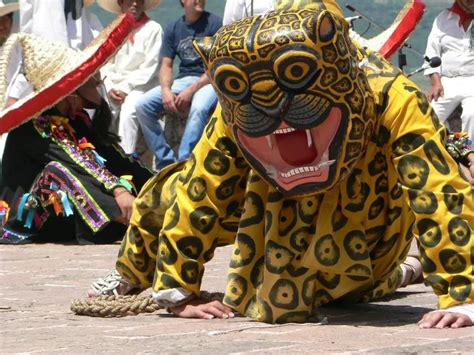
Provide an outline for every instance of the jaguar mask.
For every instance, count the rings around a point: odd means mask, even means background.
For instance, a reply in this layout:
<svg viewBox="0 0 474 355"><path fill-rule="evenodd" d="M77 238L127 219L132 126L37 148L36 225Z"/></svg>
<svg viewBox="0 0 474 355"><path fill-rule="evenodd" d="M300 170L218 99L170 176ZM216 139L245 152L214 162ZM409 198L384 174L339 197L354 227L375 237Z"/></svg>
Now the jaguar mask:
<svg viewBox="0 0 474 355"><path fill-rule="evenodd" d="M324 192L338 184L351 170L362 154L375 125L375 109L374 100L363 71L359 67L356 50L349 40L347 24L343 18L329 11L322 4L314 5L298 10L279 10L271 12L264 16L247 18L222 28L213 38L205 38L195 43L196 48L203 58L213 85L217 92L222 109L223 116L243 154L251 166L268 182L286 195L306 195Z"/></svg>

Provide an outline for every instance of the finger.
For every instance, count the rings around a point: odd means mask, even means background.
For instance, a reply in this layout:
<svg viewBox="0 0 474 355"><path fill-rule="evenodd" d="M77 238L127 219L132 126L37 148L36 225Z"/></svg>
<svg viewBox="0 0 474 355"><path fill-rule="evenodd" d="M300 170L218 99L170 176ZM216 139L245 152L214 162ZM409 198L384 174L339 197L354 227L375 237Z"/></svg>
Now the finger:
<svg viewBox="0 0 474 355"><path fill-rule="evenodd" d="M424 315L421 320L417 323L420 328L432 328L436 323L437 325L438 320L442 318L442 314L438 312L432 312Z"/></svg>
<svg viewBox="0 0 474 355"><path fill-rule="evenodd" d="M451 324L451 328L459 328L473 325L473 323L467 316L463 316L459 317L459 315L457 319L454 323Z"/></svg>
<svg viewBox="0 0 474 355"><path fill-rule="evenodd" d="M190 318L194 318L207 319L207 320L216 318L214 317L216 316L210 313L206 310L201 309L196 307L191 313L190 311Z"/></svg>
<svg viewBox="0 0 474 355"><path fill-rule="evenodd" d="M230 317L234 317L234 314L232 309L226 305L219 301L215 301L210 304L220 310L222 312L226 314Z"/></svg>
<svg viewBox="0 0 474 355"><path fill-rule="evenodd" d="M457 317L452 313L443 313L442 312L443 316L438 322L435 326L436 328L441 329L450 327L457 319Z"/></svg>

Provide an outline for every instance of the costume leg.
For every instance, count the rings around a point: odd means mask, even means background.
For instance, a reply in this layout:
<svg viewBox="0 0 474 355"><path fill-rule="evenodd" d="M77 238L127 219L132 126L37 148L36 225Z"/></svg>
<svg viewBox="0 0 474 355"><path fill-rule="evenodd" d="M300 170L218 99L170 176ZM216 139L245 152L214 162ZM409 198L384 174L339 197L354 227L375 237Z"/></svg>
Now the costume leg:
<svg viewBox="0 0 474 355"><path fill-rule="evenodd" d="M119 124L118 133L121 138L121 145L126 154L132 154L135 152L136 148L139 125L137 120L136 109L135 110L136 103L139 98L144 93L140 91L131 91L127 96L124 102L121 107L120 117Z"/></svg>
<svg viewBox="0 0 474 355"><path fill-rule="evenodd" d="M180 161L188 158L197 142L201 137L202 133L210 115L212 110L214 109L217 102L217 97L213 88L209 83L196 92L193 98L186 126L179 149L178 158Z"/></svg>
<svg viewBox="0 0 474 355"><path fill-rule="evenodd" d="M144 94L137 100L136 109L137 118L143 133L145 141L154 154L156 159L156 167L160 169L174 162L175 162L174 152L166 141L163 129L158 121L163 110L161 87L159 86L150 90Z"/></svg>

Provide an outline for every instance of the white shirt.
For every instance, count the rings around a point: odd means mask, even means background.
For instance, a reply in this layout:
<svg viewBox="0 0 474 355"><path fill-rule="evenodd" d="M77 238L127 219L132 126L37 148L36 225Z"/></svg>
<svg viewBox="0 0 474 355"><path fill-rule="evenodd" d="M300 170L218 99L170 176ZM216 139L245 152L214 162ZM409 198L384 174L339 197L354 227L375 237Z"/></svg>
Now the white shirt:
<svg viewBox="0 0 474 355"><path fill-rule="evenodd" d="M252 0L227 0L224 11L223 20L223 25L227 25L233 22L241 19L246 17L259 15L274 9L274 0L253 0L253 12L252 9Z"/></svg>
<svg viewBox="0 0 474 355"><path fill-rule="evenodd" d="M116 54L101 70L101 74L107 90L116 89L120 90L127 94L134 90L138 90L145 91L158 85L159 81L158 75L159 55L162 42L163 32L162 27L155 21L149 20L133 32L131 36L133 40L129 38L127 41Z"/></svg>
<svg viewBox="0 0 474 355"><path fill-rule="evenodd" d="M430 58L436 56L440 57L442 61L441 67L435 68L430 68L425 71L425 75L429 75L433 73L439 73L443 76L451 77L460 76L470 76L474 75L474 63L473 32L473 20L466 32L463 27L459 25L459 15L445 9L435 20L430 34L427 43L426 55Z"/></svg>
<svg viewBox="0 0 474 355"><path fill-rule="evenodd" d="M96 16L89 12L83 7L81 10L81 16L77 19L73 19L70 13L66 19L64 8L65 0L50 0L46 1L32 0L20 0L20 28L22 32L31 33L54 41L58 41L64 43L72 48L79 49L84 49L98 34L104 28Z"/></svg>

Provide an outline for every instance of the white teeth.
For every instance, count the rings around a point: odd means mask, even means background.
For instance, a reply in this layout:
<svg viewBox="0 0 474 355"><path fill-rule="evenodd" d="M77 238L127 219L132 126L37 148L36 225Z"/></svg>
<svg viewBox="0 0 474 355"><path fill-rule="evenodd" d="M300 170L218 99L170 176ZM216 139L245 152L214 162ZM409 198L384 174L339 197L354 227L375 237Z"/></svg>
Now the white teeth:
<svg viewBox="0 0 474 355"><path fill-rule="evenodd" d="M289 128L285 128L279 129L273 132L275 134L285 134L290 133L296 131L296 129L295 128L287 127Z"/></svg>
<svg viewBox="0 0 474 355"><path fill-rule="evenodd" d="M329 166L335 163L336 160L328 160L329 156L328 149L326 149L320 161L317 165L313 166L298 167L291 170L286 173L280 173L280 176L284 178L289 178L293 176L301 174L310 172L320 176L322 173L321 169ZM276 171L272 170L272 174L276 174ZM267 172L270 173L269 170L270 170L267 166Z"/></svg>
<svg viewBox="0 0 474 355"><path fill-rule="evenodd" d="M272 149L273 147L272 142L271 135L267 135L266 138L269 148Z"/></svg>
<svg viewBox="0 0 474 355"><path fill-rule="evenodd" d="M307 141L308 147L311 147L312 143L312 138L310 130L306 130Z"/></svg>

